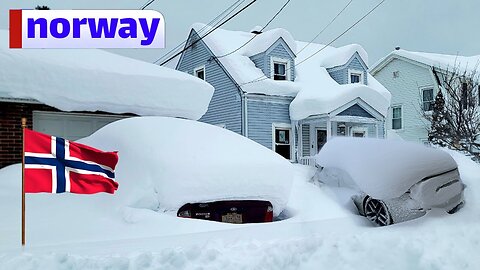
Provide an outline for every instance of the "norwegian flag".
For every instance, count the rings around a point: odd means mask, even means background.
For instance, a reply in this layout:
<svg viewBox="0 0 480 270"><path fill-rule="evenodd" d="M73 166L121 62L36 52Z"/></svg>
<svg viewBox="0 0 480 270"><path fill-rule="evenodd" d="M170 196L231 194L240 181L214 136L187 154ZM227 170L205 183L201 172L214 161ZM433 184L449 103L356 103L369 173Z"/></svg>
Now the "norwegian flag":
<svg viewBox="0 0 480 270"><path fill-rule="evenodd" d="M52 136L27 129L24 129L25 169L24 173L25 189L25 193L37 193L41 192L54 193L60 193L67 192L81 194L91 194L101 192L105 192L113 194L118 188L118 184L115 180L114 170L118 160L118 156L116 152L106 152L78 143L69 141L58 137Z"/></svg>

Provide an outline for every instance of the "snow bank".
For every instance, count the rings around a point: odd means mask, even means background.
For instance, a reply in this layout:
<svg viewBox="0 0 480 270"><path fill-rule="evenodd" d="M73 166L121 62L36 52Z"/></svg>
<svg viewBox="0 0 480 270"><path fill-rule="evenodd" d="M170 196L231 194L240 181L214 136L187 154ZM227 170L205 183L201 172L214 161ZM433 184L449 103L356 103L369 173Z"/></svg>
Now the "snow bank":
<svg viewBox="0 0 480 270"><path fill-rule="evenodd" d="M355 183L360 190L377 199L389 199L399 197L415 184L424 178L449 171L457 167L456 163L448 153L416 143L391 140L372 139L362 138L341 138L337 137L327 142L316 157L316 161L321 167L335 168L345 171Z"/></svg>
<svg viewBox="0 0 480 270"><path fill-rule="evenodd" d="M268 149L244 137L230 131L215 126L193 121L159 117L143 117L118 121L103 128L79 142L106 150L118 150L120 158L116 175L120 186L116 195L125 205L158 209L162 211L176 210L186 203L233 199L262 199L272 202L275 216L281 212L287 203L293 178L292 165L285 159Z"/></svg>
<svg viewBox="0 0 480 270"><path fill-rule="evenodd" d="M97 196L78 196L77 201L70 201L72 194L63 197L49 194L27 195L27 202L27 227L27 248L13 249L19 246L19 230L11 233L15 241L8 250L1 249L10 235L1 230L13 218L18 218L20 196L18 184L13 191L6 182L19 183L20 174L6 174L7 168L0 170L0 210L2 214L0 229L0 269L212 269L230 268L235 269L317 269L321 267L331 269L433 269L438 270L463 269L480 270L480 258L477 251L480 247L479 183L480 166L460 153L448 151L456 159L462 179L469 187L465 191L467 204L458 212L451 216L442 211L431 211L421 219L381 228L372 228L367 219L336 207L336 193L324 186L319 187L307 182L312 173L300 172L302 178L293 186L292 195L296 196L288 203L301 213L294 218L268 224L238 225L173 218L167 220L164 213L151 212L159 219L151 220L140 220L139 224L130 224L135 230L128 230L114 219L106 228L104 221L111 221L111 216L90 217L89 213L103 207L105 197L89 207L90 212L75 213L80 207L85 208L85 203ZM64 231L68 231L62 242L69 242L73 236L84 242L85 234L84 226L90 226L107 233L113 230L118 241L102 241L102 237L97 235L94 242L54 244L53 238ZM219 225L215 231L197 233L198 226ZM37 214L44 217L46 225L42 230L32 231L43 225L33 216ZM69 227L69 219L57 217L72 211L73 227ZM153 236L170 230L172 237L157 237ZM41 234L45 240L40 246L34 236ZM81 234L71 232L71 228L82 229ZM339 201L351 202L349 198L343 196ZM142 238L137 237L140 232L146 235ZM147 228L135 225L151 225ZM229 230L217 230L226 226ZM84 222L85 217L94 218ZM50 200L50 204L41 203ZM64 209L73 210L55 212Z"/></svg>
<svg viewBox="0 0 480 270"><path fill-rule="evenodd" d="M152 115L178 117L192 119L199 119L206 111L213 93L213 87L207 83L190 75L149 63L113 54L102 50L88 49L53 49L43 50L37 49L13 50L8 48L8 31L0 30L0 67L0 96L10 98L20 98L33 99L48 105L64 111L104 111L114 113L132 113L140 115Z"/></svg>

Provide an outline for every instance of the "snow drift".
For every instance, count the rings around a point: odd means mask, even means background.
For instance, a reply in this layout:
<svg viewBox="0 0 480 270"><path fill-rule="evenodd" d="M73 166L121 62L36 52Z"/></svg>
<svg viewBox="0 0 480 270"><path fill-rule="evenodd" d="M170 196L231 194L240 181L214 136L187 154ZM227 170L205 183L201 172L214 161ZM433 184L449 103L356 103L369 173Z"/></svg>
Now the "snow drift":
<svg viewBox="0 0 480 270"><path fill-rule="evenodd" d="M316 157L316 162L323 167L331 167L339 169L347 173L350 178L359 189L369 195L378 199L390 199L399 197L421 180L427 177L447 172L458 167L455 160L446 152L415 143L391 140L372 139L364 138L341 138L337 137L326 143L319 153Z"/></svg>
<svg viewBox="0 0 480 270"><path fill-rule="evenodd" d="M119 159L116 174L120 186L116 195L125 205L158 209L163 211L176 210L186 203L203 202L230 199L261 199L270 201L274 207L274 214L278 215L284 208L288 200L293 174L292 166L287 160L268 149L244 137L230 131L215 126L193 121L161 117L144 117L121 120L108 125L80 142L105 150L119 150Z"/></svg>
<svg viewBox="0 0 480 270"><path fill-rule="evenodd" d="M48 105L64 111L102 111L114 113L132 113L140 115L168 116L192 119L198 119L206 112L214 90L212 86L202 80L190 75L153 64L117 55L102 50L88 49L53 49L43 50L39 49L17 50L8 49L8 32L0 29L0 97L11 98L33 99Z"/></svg>

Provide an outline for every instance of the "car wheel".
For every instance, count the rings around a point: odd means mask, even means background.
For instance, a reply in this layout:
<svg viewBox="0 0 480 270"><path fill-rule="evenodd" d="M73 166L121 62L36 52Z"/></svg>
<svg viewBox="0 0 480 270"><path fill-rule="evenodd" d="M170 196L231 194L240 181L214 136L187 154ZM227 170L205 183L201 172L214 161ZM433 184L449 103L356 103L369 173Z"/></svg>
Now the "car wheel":
<svg viewBox="0 0 480 270"><path fill-rule="evenodd" d="M374 199L370 197L366 200L365 205L364 212L366 217L372 222L380 226L385 226L390 225L393 223L390 214L386 205L383 201L375 199Z"/></svg>

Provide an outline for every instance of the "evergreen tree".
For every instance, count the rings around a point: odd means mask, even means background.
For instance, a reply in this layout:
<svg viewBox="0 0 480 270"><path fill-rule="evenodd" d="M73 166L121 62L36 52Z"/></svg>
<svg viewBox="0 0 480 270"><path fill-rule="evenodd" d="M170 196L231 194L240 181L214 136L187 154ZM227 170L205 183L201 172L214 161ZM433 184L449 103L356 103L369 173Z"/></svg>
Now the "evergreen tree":
<svg viewBox="0 0 480 270"><path fill-rule="evenodd" d="M445 107L445 100L441 91L440 90L436 96L433 108L432 116L431 121L431 128L428 135L428 139L431 143L443 146L449 145L451 138L451 131L450 126L448 122L448 113Z"/></svg>

